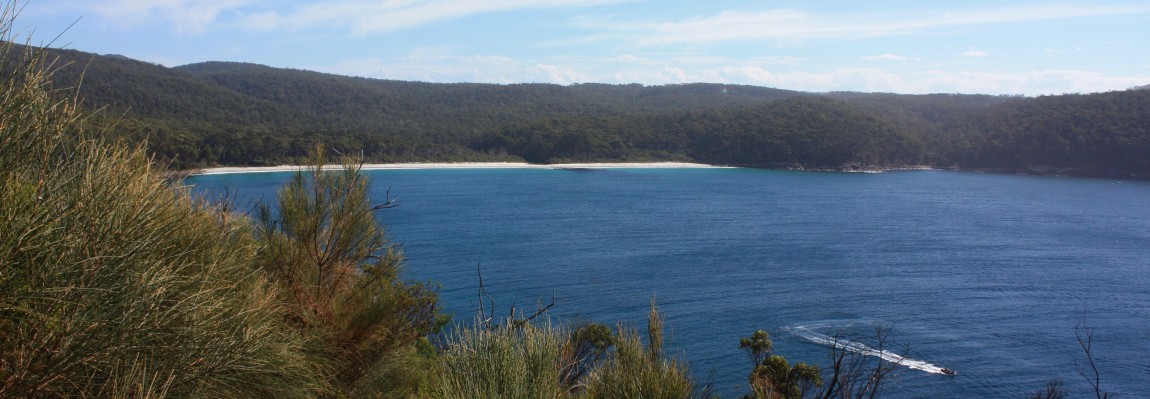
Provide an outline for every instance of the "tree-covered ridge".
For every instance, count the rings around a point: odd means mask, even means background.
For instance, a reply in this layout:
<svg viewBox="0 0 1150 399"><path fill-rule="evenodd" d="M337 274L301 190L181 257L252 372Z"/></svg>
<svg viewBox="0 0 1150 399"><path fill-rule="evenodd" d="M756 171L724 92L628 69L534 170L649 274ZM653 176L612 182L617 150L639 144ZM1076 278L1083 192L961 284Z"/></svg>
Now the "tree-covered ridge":
<svg viewBox="0 0 1150 399"><path fill-rule="evenodd" d="M1010 101L999 106L978 110L946 123L945 141L938 147L951 152L943 154L941 161L967 168L1045 173L1051 172L1080 175L1150 178L1150 90L1129 90L1102 94L1048 96Z"/></svg>
<svg viewBox="0 0 1150 399"><path fill-rule="evenodd" d="M1150 145L1150 130L1147 126L1146 90L1036 97L945 94L917 95L839 92L817 94L750 86L699 83L661 86L586 84L563 86L548 84L441 84L360 78L242 63L209 62L169 68L116 56L102 56L70 50L52 50L58 65L70 64L56 75L62 86L84 77L80 93L90 108L109 107L105 115L122 116L115 133L132 141L147 141L152 152L181 168L215 165L253 165L298 162L314 144L322 143L338 151L359 153L372 162L522 160L532 162L685 160L720 164L817 169L878 168L917 165L1018 172L1149 178L1148 162L1142 155Z"/></svg>

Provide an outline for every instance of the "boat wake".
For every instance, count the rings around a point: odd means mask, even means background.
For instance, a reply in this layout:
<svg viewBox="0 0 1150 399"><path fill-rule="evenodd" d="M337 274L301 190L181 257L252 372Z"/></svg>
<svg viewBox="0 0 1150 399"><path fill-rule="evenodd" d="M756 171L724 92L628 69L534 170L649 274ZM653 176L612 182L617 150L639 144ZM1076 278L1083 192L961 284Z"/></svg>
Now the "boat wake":
<svg viewBox="0 0 1150 399"><path fill-rule="evenodd" d="M871 356L909 368L935 374L948 375L953 375L954 371L920 360L906 357L890 351L876 349L859 342L846 338L838 338L817 332L815 328L827 328L835 326L828 323L813 323L806 325L795 325L783 327L783 330L810 342L826 346L845 350L867 356Z"/></svg>

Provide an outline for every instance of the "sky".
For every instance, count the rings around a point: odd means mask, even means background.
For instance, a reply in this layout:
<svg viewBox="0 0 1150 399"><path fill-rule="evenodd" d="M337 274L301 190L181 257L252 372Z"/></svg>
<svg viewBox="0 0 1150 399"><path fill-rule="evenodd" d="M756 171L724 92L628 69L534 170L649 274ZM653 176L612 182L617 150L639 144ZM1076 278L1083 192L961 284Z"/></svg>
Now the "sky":
<svg viewBox="0 0 1150 399"><path fill-rule="evenodd" d="M967 0L739 1L707 0L146 0L21 0L24 4L15 25L31 42L102 54L117 54L170 67L206 61L232 61L372 78L434 82L527 83L597 83L658 85L701 82L753 85L814 92L840 91L1030 95L1103 92L1150 84L1150 1Z"/></svg>

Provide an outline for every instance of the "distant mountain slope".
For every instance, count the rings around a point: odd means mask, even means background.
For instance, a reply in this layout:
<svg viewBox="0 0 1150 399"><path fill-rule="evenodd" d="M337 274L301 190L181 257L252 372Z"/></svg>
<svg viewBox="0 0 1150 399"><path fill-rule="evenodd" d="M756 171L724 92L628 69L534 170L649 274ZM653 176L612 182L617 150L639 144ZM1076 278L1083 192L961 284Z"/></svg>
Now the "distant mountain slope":
<svg viewBox="0 0 1150 399"><path fill-rule="evenodd" d="M56 80L63 86L74 85L80 81L80 95L87 105L94 107L109 107L111 112L117 114L125 112L141 118L192 121L211 121L220 123L245 124L253 120L270 119L269 122L292 115L292 110L279 104L243 94L180 71L115 55L103 56L71 50L54 50L51 55L57 57L57 65L62 67L56 72Z"/></svg>
<svg viewBox="0 0 1150 399"><path fill-rule="evenodd" d="M243 165L296 162L317 142L341 152L360 152L371 161L529 160L534 162L577 161L691 160L715 163L806 168L866 168L917 164L1003 171L1150 178L1150 103L1150 90L1030 98L1007 96L943 94L917 95L840 92L817 94L751 86L701 83L657 86L596 84L442 84L369 79L242 63L208 62L169 68L114 55L104 56L69 50L53 50L63 68L56 75L60 87L70 87L83 78L80 94L91 108L109 107L102 117L118 120L114 133L131 141L146 141L159 158L173 160L175 167L224 164Z"/></svg>
<svg viewBox="0 0 1150 399"><path fill-rule="evenodd" d="M446 84L395 81L350 77L298 70L274 68L252 64L209 62L173 68L240 93L298 109L306 109L331 120L340 126L410 133L430 129L453 135L467 136L476 132L557 115L614 115L752 104L806 94L800 92L745 86L706 84L648 87L637 85L588 84L569 86L546 84L525 84L503 85L470 83ZM452 120L454 126L442 126Z"/></svg>

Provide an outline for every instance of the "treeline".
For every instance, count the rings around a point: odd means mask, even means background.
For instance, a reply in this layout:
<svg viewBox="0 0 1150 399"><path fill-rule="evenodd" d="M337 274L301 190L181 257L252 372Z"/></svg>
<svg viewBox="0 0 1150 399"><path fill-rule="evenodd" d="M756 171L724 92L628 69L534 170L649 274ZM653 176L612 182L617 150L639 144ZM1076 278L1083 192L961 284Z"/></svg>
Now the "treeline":
<svg viewBox="0 0 1150 399"><path fill-rule="evenodd" d="M1036 97L943 94L923 95L836 92L817 94L741 85L695 84L657 86L590 84L563 86L544 84L439 84L358 78L250 64L211 62L169 68L116 56L102 56L70 50L52 50L58 65L68 65L55 76L62 88L84 76L80 93L90 108L106 107L105 116L119 117L116 134L135 142L147 140L150 150L179 169L211 165L260 165L301 161L309 147L321 143L343 153L358 153L372 162L522 160L531 162L684 160L731 165L823 169L876 168L923 165L946 168L1138 178L1150 178L1145 149L1150 148L1148 90Z"/></svg>
<svg viewBox="0 0 1150 399"><path fill-rule="evenodd" d="M955 165L962 168L1121 177L1150 178L1150 90L1132 90L1099 94L1047 96L1010 102L994 107L978 110L946 123L937 142L940 153L939 163Z"/></svg>
<svg viewBox="0 0 1150 399"><path fill-rule="evenodd" d="M652 301L644 342L636 328L589 323L559 325L538 313L494 319L495 309L444 332L448 317L439 313L435 285L406 280L401 272L404 261L400 247L389 242L375 214L395 203L372 204L367 179L347 157L341 170L324 169L324 149L311 149L312 169L297 173L279 190L275 206L259 205L252 216L236 211L228 201L196 198L168 178L143 149L107 137L73 100L59 98L50 86L42 53L1 43L0 82L0 397L41 398L587 398L712 398L712 394L692 378L684 361L663 348L663 320ZM791 365L771 351L770 339L760 331L746 341L753 361L747 387L753 398L852 397L879 392L867 369L888 370L892 364L838 349L835 366L825 372L804 364ZM6 25L0 17L0 37L7 37Z"/></svg>

